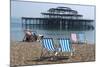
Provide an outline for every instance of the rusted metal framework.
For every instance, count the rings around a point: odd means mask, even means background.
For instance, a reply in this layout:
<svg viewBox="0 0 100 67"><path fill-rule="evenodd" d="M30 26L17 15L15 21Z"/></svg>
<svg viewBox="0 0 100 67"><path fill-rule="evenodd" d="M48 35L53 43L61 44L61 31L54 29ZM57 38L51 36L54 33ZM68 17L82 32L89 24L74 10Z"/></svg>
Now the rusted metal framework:
<svg viewBox="0 0 100 67"><path fill-rule="evenodd" d="M91 24L95 21L93 20L87 19L83 19L83 15L79 14L76 10L72 10L71 8L67 7L59 7L55 8L51 8L48 10L46 11L48 12L41 12L41 13L43 17L39 18L41 17L36 18L35 16L35 18L29 17L22 17L22 27L25 29L29 29L27 28L32 29L32 25L46 25L48 27L53 27L54 26L55 27L56 26L60 29L77 30L93 30L94 28L93 24Z"/></svg>

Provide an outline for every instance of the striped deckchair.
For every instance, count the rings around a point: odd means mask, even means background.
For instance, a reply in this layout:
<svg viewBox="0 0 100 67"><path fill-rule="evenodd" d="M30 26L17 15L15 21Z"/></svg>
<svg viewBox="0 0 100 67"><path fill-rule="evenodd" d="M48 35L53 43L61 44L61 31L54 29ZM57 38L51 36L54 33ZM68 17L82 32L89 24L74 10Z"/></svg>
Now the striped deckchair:
<svg viewBox="0 0 100 67"><path fill-rule="evenodd" d="M49 51L54 51L53 40L52 38L43 38L42 44L43 42L43 47L47 49Z"/></svg>
<svg viewBox="0 0 100 67"><path fill-rule="evenodd" d="M43 38L42 43L42 45L43 49L47 49L45 50L46 52L45 56L47 53L49 57L51 52L52 54L55 50L53 40L52 38ZM43 54L42 55L43 57Z"/></svg>
<svg viewBox="0 0 100 67"><path fill-rule="evenodd" d="M72 46L69 39L64 38L60 38L59 41L59 43L61 47L61 52L65 54L63 55L70 55L68 54L72 55Z"/></svg>
<svg viewBox="0 0 100 67"><path fill-rule="evenodd" d="M71 37L72 43L77 43L78 42L77 35L76 33L71 33Z"/></svg>
<svg viewBox="0 0 100 67"><path fill-rule="evenodd" d="M78 33L78 42L81 43L85 43L86 40L85 35L84 33Z"/></svg>

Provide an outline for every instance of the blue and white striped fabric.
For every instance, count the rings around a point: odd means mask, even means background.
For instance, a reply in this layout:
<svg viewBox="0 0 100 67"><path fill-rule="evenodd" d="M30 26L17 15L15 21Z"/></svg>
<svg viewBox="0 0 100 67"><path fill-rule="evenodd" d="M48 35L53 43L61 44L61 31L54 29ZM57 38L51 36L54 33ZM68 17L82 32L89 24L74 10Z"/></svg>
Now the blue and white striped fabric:
<svg viewBox="0 0 100 67"><path fill-rule="evenodd" d="M42 42L43 42L44 49L45 48L49 50L47 51L54 51L55 50L53 45L53 41L52 38L44 38Z"/></svg>
<svg viewBox="0 0 100 67"><path fill-rule="evenodd" d="M83 33L79 33L78 36L78 41L81 42L85 42L85 34Z"/></svg>
<svg viewBox="0 0 100 67"><path fill-rule="evenodd" d="M68 39L59 39L62 52L70 52L71 50L70 44Z"/></svg>

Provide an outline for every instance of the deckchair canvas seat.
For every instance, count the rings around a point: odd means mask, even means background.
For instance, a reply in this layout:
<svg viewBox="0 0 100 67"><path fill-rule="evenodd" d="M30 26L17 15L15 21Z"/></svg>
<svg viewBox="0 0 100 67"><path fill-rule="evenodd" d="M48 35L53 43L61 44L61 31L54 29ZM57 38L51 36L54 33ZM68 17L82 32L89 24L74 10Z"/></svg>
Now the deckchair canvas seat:
<svg viewBox="0 0 100 67"><path fill-rule="evenodd" d="M42 42L43 50L42 56L54 56L55 49L54 46L53 39L51 38L43 38Z"/></svg>
<svg viewBox="0 0 100 67"><path fill-rule="evenodd" d="M73 51L72 48L72 46L69 39L64 38L60 38L59 41L59 43L61 47L61 52L63 56L71 56Z"/></svg>

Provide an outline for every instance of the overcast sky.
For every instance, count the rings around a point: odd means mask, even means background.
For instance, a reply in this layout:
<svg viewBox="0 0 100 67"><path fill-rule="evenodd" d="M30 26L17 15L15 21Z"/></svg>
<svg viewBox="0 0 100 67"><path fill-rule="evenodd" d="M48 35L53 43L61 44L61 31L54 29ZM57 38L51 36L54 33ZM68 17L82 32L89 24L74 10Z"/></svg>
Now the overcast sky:
<svg viewBox="0 0 100 67"><path fill-rule="evenodd" d="M94 15L95 11L95 7L94 6L90 6L76 5L62 4L47 3L43 3L29 2L15 1L11 1L11 17L20 17L24 16L31 17L39 17L42 15L39 13L44 12L45 12L50 8L55 8L59 6L68 7L69 7L74 10L76 10L80 13L78 14L82 14L84 17L85 18L90 19L94 19L95 13Z"/></svg>

